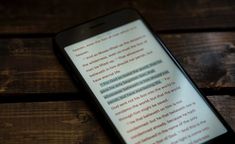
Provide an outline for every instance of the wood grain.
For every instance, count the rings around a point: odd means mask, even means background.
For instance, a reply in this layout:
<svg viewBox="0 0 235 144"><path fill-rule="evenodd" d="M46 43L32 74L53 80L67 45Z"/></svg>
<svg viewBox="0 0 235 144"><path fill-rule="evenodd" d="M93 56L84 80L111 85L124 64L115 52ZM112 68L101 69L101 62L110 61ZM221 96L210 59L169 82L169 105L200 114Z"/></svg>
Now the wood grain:
<svg viewBox="0 0 235 144"><path fill-rule="evenodd" d="M87 104L82 101L66 101L62 102L47 102L25 103L18 103L0 104L0 143L9 144L29 144L33 143L62 144L87 144L96 143L100 144L113 143L112 139L110 139L103 127L99 123ZM219 96L208 96L209 100L213 103L216 108L230 125L235 130L235 97L227 95Z"/></svg>
<svg viewBox="0 0 235 144"><path fill-rule="evenodd" d="M235 33L231 32L223 33L212 32L210 33L196 33L180 34L176 34L162 35L161 37L166 44L172 51L173 53L186 70L192 77L195 82L202 88L214 88L229 87L231 88L235 86L235 38L234 40Z"/></svg>
<svg viewBox="0 0 235 144"><path fill-rule="evenodd" d="M5 94L14 94L37 93L71 93L82 92L81 89L75 87L65 71L59 63L53 52L51 38L9 38L5 39L0 39L1 50L0 51L0 93ZM160 36L165 42L168 47L169 47L199 86L201 88L210 88L214 89L229 88L235 88L235 32L224 32L216 33L212 32L210 33L200 33L178 34L164 34Z"/></svg>
<svg viewBox="0 0 235 144"><path fill-rule="evenodd" d="M80 1L68 0L39 1L21 0L13 1L5 0L0 1L0 34L25 34L34 33L32 34L41 33L54 33L60 31L65 28L78 24L92 18L103 15L107 13L121 8L130 7L138 9L157 31L163 31L197 29L226 29L230 28L234 29L235 25L235 21L234 17L235 13L235 1L231 0L189 0L174 1L170 0L150 0L147 2L144 0L121 0L117 1L113 0L101 0L97 1L91 0L78 0Z"/></svg>
<svg viewBox="0 0 235 144"><path fill-rule="evenodd" d="M50 38L44 38L40 39L4 39L0 40L0 42L2 47L0 53L0 62L1 60L0 67L0 91L10 93L49 93L72 92L76 92L77 90L74 86L62 67L59 63L54 54L52 48L52 42Z"/></svg>
<svg viewBox="0 0 235 144"><path fill-rule="evenodd" d="M152 26L154 30L162 33L160 36L173 53L200 88L209 90L216 95L207 97L235 131L235 31L235 0L183 0L179 1L165 0L101 0L97 1L91 0L54 0L50 1L36 0L19 0L15 1L7 0L1 0L0 3L0 114L0 144L93 144L91 143L104 144L113 143L114 141L108 134L107 130L98 120L103 118L90 109L90 105L86 104L81 97L88 97L79 86L75 87L68 75L55 56L53 52L52 37L57 32L85 21L118 9L128 7L135 8L140 11L147 20ZM34 100L63 100L71 96L79 98L74 101L31 102ZM222 92L229 95L218 95ZM4 103L5 97L9 103ZM25 103L19 103L20 101L28 101ZM34 99L34 97L40 97L40 99Z"/></svg>
<svg viewBox="0 0 235 144"><path fill-rule="evenodd" d="M68 102L49 102L27 103L3 104L0 105L0 143L9 144L27 144L34 143L61 144L83 144L96 143L101 144L110 143L108 138L105 133L102 127L98 124L96 119L90 111L87 105L82 101L77 101L73 102L72 101Z"/></svg>

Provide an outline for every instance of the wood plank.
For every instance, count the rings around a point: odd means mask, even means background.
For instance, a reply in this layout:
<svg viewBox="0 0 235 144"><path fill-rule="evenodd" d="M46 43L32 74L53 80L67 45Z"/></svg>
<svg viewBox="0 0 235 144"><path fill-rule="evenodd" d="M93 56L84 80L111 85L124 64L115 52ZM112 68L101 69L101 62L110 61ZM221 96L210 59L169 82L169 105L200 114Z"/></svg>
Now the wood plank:
<svg viewBox="0 0 235 144"><path fill-rule="evenodd" d="M71 144L93 143L102 144L110 143L109 139L105 133L103 128L99 125L96 119L91 112L86 104L82 101L76 101L74 102L70 101L68 102L48 102L24 103L0 104L0 143L9 144L23 144L37 143L58 144L62 144L66 143Z"/></svg>
<svg viewBox="0 0 235 144"><path fill-rule="evenodd" d="M4 94L41 93L73 93L81 91L74 86L65 71L59 63L54 54L52 48L51 38L13 38L11 39L0 39L1 50L0 51L0 93ZM175 55L199 86L201 88L210 88L214 89L229 88L235 88L235 32L224 32L216 33L212 32L210 33L166 34L161 35L162 38Z"/></svg>
<svg viewBox="0 0 235 144"><path fill-rule="evenodd" d="M161 37L166 44L172 51L175 56L193 79L201 88L214 88L231 87L231 88L235 86L235 38L234 40L235 33L231 32L223 33L212 32L210 33L196 33L180 34L176 34L162 35Z"/></svg>
<svg viewBox="0 0 235 144"><path fill-rule="evenodd" d="M20 144L43 143L51 144L76 143L82 144L85 143L96 143L100 144L113 143L107 134L104 129L97 120L92 111L90 111L89 106L82 101L65 101L63 102L47 102L25 103L12 103L0 104L0 142L6 144ZM235 131L235 97L227 95L219 96L209 96L208 98L222 115L229 124Z"/></svg>
<svg viewBox="0 0 235 144"><path fill-rule="evenodd" d="M159 31L170 30L195 29L220 29L235 28L235 21L234 17L235 13L235 1L231 0L216 0L212 1L192 0L175 1L167 0L151 0L147 2L144 0L125 0L119 1L101 0L97 1L89 0L81 0L77 1L71 0L67 0L39 1L41 0L33 1L28 0L10 1L5 0L0 2L0 34L45 33L54 33L60 31L65 28L78 24L92 18L103 15L114 10L126 7L132 7L139 10L153 26L155 30Z"/></svg>
<svg viewBox="0 0 235 144"><path fill-rule="evenodd" d="M234 131L235 129L235 97L233 96L225 95L227 96L223 95L225 96L207 96L207 97L210 101L215 107L217 110L222 116L225 120L230 126Z"/></svg>
<svg viewBox="0 0 235 144"><path fill-rule="evenodd" d="M55 56L53 52L51 38L43 38L41 39L4 39L0 40L2 47L0 51L0 62L1 60L0 67L0 92L13 93L52 93L73 92L77 92L77 90L72 83L65 71L59 63Z"/></svg>

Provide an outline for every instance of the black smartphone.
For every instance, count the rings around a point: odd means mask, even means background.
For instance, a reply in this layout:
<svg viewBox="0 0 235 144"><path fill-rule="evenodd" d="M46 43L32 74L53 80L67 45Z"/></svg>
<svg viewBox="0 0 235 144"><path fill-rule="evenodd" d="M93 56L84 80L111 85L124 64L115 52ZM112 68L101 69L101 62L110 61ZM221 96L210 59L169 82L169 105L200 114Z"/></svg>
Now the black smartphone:
<svg viewBox="0 0 235 144"><path fill-rule="evenodd" d="M210 143L230 143L233 141L234 133L228 125L209 102L202 94L194 83L163 43L143 18L136 10L130 9L123 9L112 13L89 21L82 24L66 30L57 34L54 40L56 46L54 50L76 81L84 83L82 84L90 94L91 99L96 103L103 115L104 120L107 121L112 129L123 143L132 144L187 144Z"/></svg>

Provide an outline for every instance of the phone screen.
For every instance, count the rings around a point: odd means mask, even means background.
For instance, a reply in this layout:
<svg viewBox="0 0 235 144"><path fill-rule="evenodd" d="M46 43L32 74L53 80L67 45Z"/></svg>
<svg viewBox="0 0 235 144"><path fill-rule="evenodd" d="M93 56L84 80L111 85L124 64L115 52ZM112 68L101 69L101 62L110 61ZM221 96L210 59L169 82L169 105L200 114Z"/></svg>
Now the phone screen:
<svg viewBox="0 0 235 144"><path fill-rule="evenodd" d="M66 52L88 85L126 143L132 143L136 144L145 143L166 144L176 144L180 143L189 144L203 143L227 132L227 130L213 112L202 97L194 87L189 80L173 61L141 19L139 19L113 29L65 47Z"/></svg>

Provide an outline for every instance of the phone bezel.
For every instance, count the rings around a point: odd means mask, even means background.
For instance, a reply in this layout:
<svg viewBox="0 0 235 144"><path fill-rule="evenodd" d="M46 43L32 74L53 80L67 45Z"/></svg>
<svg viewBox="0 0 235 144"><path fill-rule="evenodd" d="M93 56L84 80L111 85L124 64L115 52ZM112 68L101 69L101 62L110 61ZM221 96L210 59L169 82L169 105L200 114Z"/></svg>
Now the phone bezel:
<svg viewBox="0 0 235 144"><path fill-rule="evenodd" d="M165 51L180 70L209 107L215 114L228 131L224 134L221 135L206 142L206 144L221 142L224 142L225 139L231 141L234 136L234 132L231 128L217 111L213 105L210 102L204 95L193 81L177 60L172 54L171 52L165 45L159 37L150 26L139 12L132 8L130 9L124 9L113 12L104 16L93 19L63 31L57 34L53 40L55 46L54 47L55 52L65 67L72 76L77 83L82 83L86 90L88 92L92 99L105 117L114 131L120 139L122 143L125 143L124 139L116 128L98 100L95 95L91 90L87 83L73 63L67 54L64 49L65 47L75 43L86 39L99 34L128 23L138 19L141 19L160 44Z"/></svg>

